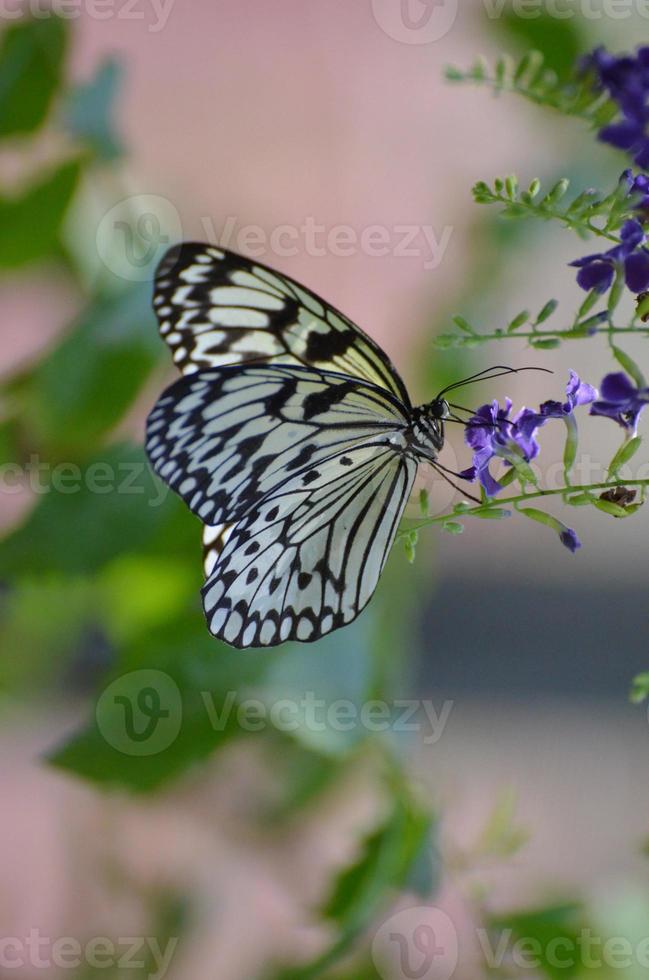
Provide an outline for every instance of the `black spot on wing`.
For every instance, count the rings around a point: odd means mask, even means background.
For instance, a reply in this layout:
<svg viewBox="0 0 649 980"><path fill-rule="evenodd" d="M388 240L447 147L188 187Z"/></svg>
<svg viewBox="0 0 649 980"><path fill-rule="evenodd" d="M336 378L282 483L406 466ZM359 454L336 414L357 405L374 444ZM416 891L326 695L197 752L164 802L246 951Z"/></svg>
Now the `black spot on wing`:
<svg viewBox="0 0 649 980"><path fill-rule="evenodd" d="M352 329L345 330L332 330L325 332L311 331L308 335L305 355L307 362L323 362L345 353L352 346L359 335Z"/></svg>
<svg viewBox="0 0 649 980"><path fill-rule="evenodd" d="M332 384L321 391L311 393L304 399L303 406L304 420L308 421L317 415L328 412L333 406L340 403L351 393L358 389L358 384L351 381L338 384Z"/></svg>

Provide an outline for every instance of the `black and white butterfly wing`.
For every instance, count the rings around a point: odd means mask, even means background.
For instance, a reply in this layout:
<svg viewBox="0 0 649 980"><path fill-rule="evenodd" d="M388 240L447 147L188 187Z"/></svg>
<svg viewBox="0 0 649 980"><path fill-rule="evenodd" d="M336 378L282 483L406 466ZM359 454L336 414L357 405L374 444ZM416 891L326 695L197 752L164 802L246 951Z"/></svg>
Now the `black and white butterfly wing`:
<svg viewBox="0 0 649 980"><path fill-rule="evenodd" d="M183 243L171 248L162 259L156 274L153 303L163 337L171 349L174 361L183 374L224 365L251 361L300 365L337 371L387 389L406 405L410 404L406 388L387 355L352 321L294 280L259 263L218 247L199 243Z"/></svg>
<svg viewBox="0 0 649 980"><path fill-rule="evenodd" d="M373 595L416 474L417 462L407 451L407 411L398 398L383 389L334 372L279 365L248 364L190 374L164 392L148 421L147 450L155 469L204 522L208 578L202 592L210 631L234 646L271 646L289 639L313 640L353 620Z"/></svg>

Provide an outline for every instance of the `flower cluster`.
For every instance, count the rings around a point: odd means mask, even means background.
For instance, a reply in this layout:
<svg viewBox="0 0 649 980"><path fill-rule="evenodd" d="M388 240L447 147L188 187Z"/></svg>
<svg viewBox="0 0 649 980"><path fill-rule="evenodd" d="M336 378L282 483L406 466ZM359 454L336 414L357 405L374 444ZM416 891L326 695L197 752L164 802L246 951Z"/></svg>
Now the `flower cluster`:
<svg viewBox="0 0 649 980"><path fill-rule="evenodd" d="M582 63L584 68L593 72L598 86L607 93L620 109L621 118L601 129L598 135L600 140L629 153L640 168L649 168L649 47L640 47L634 55L615 56L601 47L591 53Z"/></svg>
<svg viewBox="0 0 649 980"><path fill-rule="evenodd" d="M541 405L538 411L523 407L513 419L508 418L513 403L507 398L503 409L497 401L481 406L467 424L465 430L465 442L473 450L473 466L462 474L467 479L478 479L488 496L494 496L502 490L502 486L490 473L490 462L498 457L511 466L520 461L528 463L537 457L540 449L536 436L537 432L549 419L556 418L568 420L577 406L594 403L598 397L596 389L579 379L578 375L571 369L569 381L566 387L566 402L548 400Z"/></svg>
<svg viewBox="0 0 649 980"><path fill-rule="evenodd" d="M573 261L571 265L579 269L577 280L582 289L589 291L593 289L600 293L606 292L612 285L618 269L623 269L626 286L635 293L640 293L649 286L649 251L645 248L646 236L640 223L632 219L625 222L621 230L621 240L620 244L603 253L595 253Z"/></svg>

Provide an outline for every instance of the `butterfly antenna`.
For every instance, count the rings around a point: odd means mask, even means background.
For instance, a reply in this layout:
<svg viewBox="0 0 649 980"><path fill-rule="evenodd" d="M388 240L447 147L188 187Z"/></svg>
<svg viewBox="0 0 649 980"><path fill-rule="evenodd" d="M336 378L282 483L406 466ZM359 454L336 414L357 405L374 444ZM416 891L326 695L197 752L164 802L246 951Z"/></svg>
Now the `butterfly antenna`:
<svg viewBox="0 0 649 980"><path fill-rule="evenodd" d="M447 386L438 393L435 400L442 398L447 393L456 389L478 381L492 380L507 375L520 373L526 371L537 371L547 373L554 373L549 369L531 366L516 369L509 366L501 365L495 365L466 378L460 381Z"/></svg>

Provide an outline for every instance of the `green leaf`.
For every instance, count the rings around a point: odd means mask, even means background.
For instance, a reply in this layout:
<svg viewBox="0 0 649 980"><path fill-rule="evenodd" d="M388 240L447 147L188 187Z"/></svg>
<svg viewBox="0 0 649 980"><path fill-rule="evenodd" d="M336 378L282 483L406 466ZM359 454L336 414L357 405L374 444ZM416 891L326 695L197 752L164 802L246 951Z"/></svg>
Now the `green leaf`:
<svg viewBox="0 0 649 980"><path fill-rule="evenodd" d="M399 799L386 821L366 838L359 859L341 872L323 909L323 916L334 920L347 929L361 929L370 920L385 897L386 889L401 889L409 879L422 856L422 847L426 853L433 826L432 816Z"/></svg>
<svg viewBox="0 0 649 980"><path fill-rule="evenodd" d="M450 534L454 535L458 535L464 532L464 525L459 522L451 521L445 521L442 525L442 530Z"/></svg>
<svg viewBox="0 0 649 980"><path fill-rule="evenodd" d="M463 331L471 335L475 335L475 331L465 318L459 315L455 315L457 316L453 316L453 322Z"/></svg>
<svg viewBox="0 0 649 980"><path fill-rule="evenodd" d="M98 440L113 428L133 401L164 350L160 341L150 305L150 286L138 283L119 295L100 297L94 300L57 346L15 384L10 391L30 432L30 441L53 458L77 458L95 450Z"/></svg>
<svg viewBox="0 0 649 980"><path fill-rule="evenodd" d="M519 851L529 838L529 833L515 821L517 804L516 793L511 789L506 789L499 797L476 844L476 850L481 858L487 856L510 857Z"/></svg>
<svg viewBox="0 0 649 980"><path fill-rule="evenodd" d="M80 161L74 160L63 164L16 197L0 197L0 268L10 269L38 260L42 260L58 254L59 233L68 207L77 187L81 170Z"/></svg>
<svg viewBox="0 0 649 980"><path fill-rule="evenodd" d="M527 944L534 943L534 955L538 957L543 975L554 980L574 977L581 974L581 965L579 956L567 957L553 955L556 948L579 949L579 939L583 924L583 913L581 905L577 903L564 903L564 904L522 912L489 916L487 920L488 929L495 934L491 944L496 949L498 934L512 935L517 940L525 940Z"/></svg>
<svg viewBox="0 0 649 980"><path fill-rule="evenodd" d="M537 316L535 321L535 325L539 325L547 320L556 310L558 306L558 300L554 299L550 299L544 306Z"/></svg>
<svg viewBox="0 0 649 980"><path fill-rule="evenodd" d="M529 311L525 310L514 317L507 327L507 333L510 334L514 332L529 321L530 316Z"/></svg>
<svg viewBox="0 0 649 980"><path fill-rule="evenodd" d="M649 696L649 671L638 674L634 677L629 697L631 702L635 704L639 704L646 700Z"/></svg>
<svg viewBox="0 0 649 980"><path fill-rule="evenodd" d="M252 728L242 724L238 700L245 687L258 682L271 662L266 651L246 651L245 656L214 639L206 629L200 611L196 610L168 627L140 637L122 653L118 669L109 677L98 698L93 714L83 728L50 754L49 763L106 788L121 787L136 793L150 793L202 761L235 738L252 734Z"/></svg>
<svg viewBox="0 0 649 980"><path fill-rule="evenodd" d="M555 349L559 347L561 342L559 337L546 337L540 338L530 338L530 345L536 349L545 350Z"/></svg>
<svg viewBox="0 0 649 980"><path fill-rule="evenodd" d="M641 436L636 436L624 442L618 450L611 461L608 468L607 479L611 480L615 478L622 467L633 457L640 447L642 440Z"/></svg>
<svg viewBox="0 0 649 980"><path fill-rule="evenodd" d="M112 119L113 107L118 88L121 82L122 70L120 63L111 58L100 64L93 79L86 84L77 86L68 96L63 112L65 124L73 136L87 144L98 158L103 161L112 161L124 152L121 143L115 132Z"/></svg>
<svg viewBox="0 0 649 980"><path fill-rule="evenodd" d="M594 506L601 511L617 518L625 518L630 516L629 509L621 506L615 502L599 498L593 500Z"/></svg>
<svg viewBox="0 0 649 980"><path fill-rule="evenodd" d="M540 65L544 63L564 80L570 77L577 59L584 50L585 40L578 18L566 18L558 19L547 12L540 5L537 11L538 16L523 16L518 13L517 9L507 5L499 18L491 22L495 28L505 35L508 43L514 42L527 53L532 48L533 65L525 65L520 72L521 76L533 66L537 73ZM516 73L522 68L520 64Z"/></svg>
<svg viewBox="0 0 649 980"><path fill-rule="evenodd" d="M624 351L612 344L611 348L614 356L618 362L634 381L638 387L642 388L648 386L643 374L636 362Z"/></svg>
<svg viewBox="0 0 649 980"><path fill-rule="evenodd" d="M471 511L471 516L482 519L497 520L505 519L511 517L511 512L508 510L493 506L479 510Z"/></svg>
<svg viewBox="0 0 649 980"><path fill-rule="evenodd" d="M44 122L54 98L61 84L69 37L69 25L66 21L48 12L47 16L36 19L26 19L5 28L0 45L0 138L33 132Z"/></svg>
<svg viewBox="0 0 649 980"><path fill-rule="evenodd" d="M567 484L570 482L570 472L575 462L578 448L578 433L577 424L573 414L571 413L565 416L566 436L563 455L564 477Z"/></svg>
<svg viewBox="0 0 649 980"><path fill-rule="evenodd" d="M6 537L0 550L0 575L6 579L32 574L35 568L41 574L81 575L94 572L119 556L141 552L179 555L196 552L200 535L198 522L183 505L151 472L142 448L121 444L107 449L80 466L68 463L55 467L37 458L30 461L28 480L37 494L37 502L23 524Z"/></svg>

